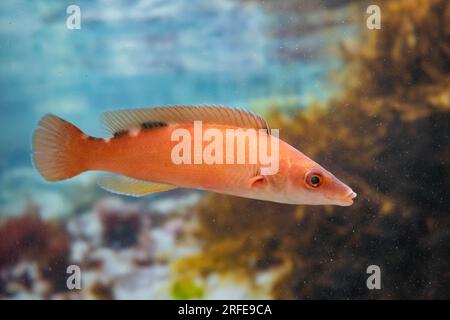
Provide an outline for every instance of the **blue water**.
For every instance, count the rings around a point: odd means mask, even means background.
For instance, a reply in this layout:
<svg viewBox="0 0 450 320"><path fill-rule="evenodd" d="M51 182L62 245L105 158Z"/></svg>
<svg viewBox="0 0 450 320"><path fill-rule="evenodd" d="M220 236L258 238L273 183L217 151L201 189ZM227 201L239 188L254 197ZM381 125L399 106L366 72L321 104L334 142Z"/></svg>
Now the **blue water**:
<svg viewBox="0 0 450 320"><path fill-rule="evenodd" d="M301 55L302 50L320 47L322 39L318 37L296 36L280 37L277 30L289 22L289 18L269 12L259 4L243 4L239 1L223 0L214 1L206 0L76 1L81 9L81 30L66 29L67 7L74 1L2 1L0 5L0 103L2 114L0 118L0 170L19 165L29 166L30 141L33 129L41 116L50 111L73 122L91 134L103 134L99 117L102 111L123 108L179 104L222 104L252 108L260 102L287 96L303 101L307 99L323 99L327 97L325 87L329 68L335 61L324 59L316 52ZM286 58L286 51L292 53Z"/></svg>

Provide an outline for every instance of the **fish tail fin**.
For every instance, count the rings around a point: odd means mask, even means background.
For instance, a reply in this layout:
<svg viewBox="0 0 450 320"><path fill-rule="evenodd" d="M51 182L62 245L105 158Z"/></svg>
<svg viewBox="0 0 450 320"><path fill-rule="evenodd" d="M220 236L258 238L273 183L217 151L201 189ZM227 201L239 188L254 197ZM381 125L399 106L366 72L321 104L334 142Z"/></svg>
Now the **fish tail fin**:
<svg viewBox="0 0 450 320"><path fill-rule="evenodd" d="M43 117L39 123L39 127L35 130L32 143L33 147L32 157L35 166L42 176L48 181L55 181L67 179L77 175L87 170L85 165L86 153L88 145L88 137L82 131L72 124L54 115L48 114Z"/></svg>

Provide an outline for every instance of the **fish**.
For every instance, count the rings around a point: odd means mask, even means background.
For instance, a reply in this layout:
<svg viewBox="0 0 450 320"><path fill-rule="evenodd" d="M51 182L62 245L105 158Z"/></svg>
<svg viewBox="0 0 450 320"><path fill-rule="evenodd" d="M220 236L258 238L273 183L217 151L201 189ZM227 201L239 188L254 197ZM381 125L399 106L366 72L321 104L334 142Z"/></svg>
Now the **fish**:
<svg viewBox="0 0 450 320"><path fill-rule="evenodd" d="M44 179L51 182L68 179L88 171L99 171L103 172L98 181L99 186L113 193L138 197L179 188L198 189L234 196L295 205L330 205L351 206L357 193L320 165L295 148L272 133L266 120L255 113L244 109L221 106L170 106L112 111L103 114L103 120L109 133L109 137L101 138L87 135L74 125L52 114L45 115L39 122L32 139L32 157L34 165ZM269 174L264 169L268 165L260 159L252 162L236 163L222 163L218 161L208 163L188 160L183 163L174 162L174 151L181 141L173 138L179 131L195 137L197 123L201 123L203 130L211 129L217 134L225 135L233 129L240 133L233 136L233 144L248 130L258 130L259 134L267 140L269 146L276 145L278 150L276 161L277 171ZM252 145L248 139L244 139L245 152L246 160L259 146ZM186 145L190 147L179 153L184 156L189 152L199 154L188 149L195 148L195 140ZM229 147L230 141L221 141L217 140L215 146ZM200 146L205 148L213 142L201 140ZM234 144L232 151L237 152L238 144ZM220 158L217 149L212 154Z"/></svg>

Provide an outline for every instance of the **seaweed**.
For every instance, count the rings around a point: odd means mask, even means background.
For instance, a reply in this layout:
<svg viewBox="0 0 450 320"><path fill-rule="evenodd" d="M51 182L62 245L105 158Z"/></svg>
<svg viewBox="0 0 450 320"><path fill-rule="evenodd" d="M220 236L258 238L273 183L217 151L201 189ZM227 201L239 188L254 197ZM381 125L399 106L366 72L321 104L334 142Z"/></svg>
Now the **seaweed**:
<svg viewBox="0 0 450 320"><path fill-rule="evenodd" d="M343 44L342 94L323 105L312 105L287 115L281 106L273 105L266 116L272 128L283 128L281 137L335 173L352 187L358 194L355 204L348 208L325 206L291 206L211 194L194 209L198 220L197 236L204 244L202 252L179 262L178 271L207 275L213 272L225 273L242 270L252 279L262 270L277 267L281 270L272 291L274 298L293 299L316 298L450 298L450 224L448 195L450 171L450 2L442 0L382 1L382 30L361 32L359 46L351 49ZM366 268L373 264L380 266L382 273L382 290L368 290L366 286Z"/></svg>

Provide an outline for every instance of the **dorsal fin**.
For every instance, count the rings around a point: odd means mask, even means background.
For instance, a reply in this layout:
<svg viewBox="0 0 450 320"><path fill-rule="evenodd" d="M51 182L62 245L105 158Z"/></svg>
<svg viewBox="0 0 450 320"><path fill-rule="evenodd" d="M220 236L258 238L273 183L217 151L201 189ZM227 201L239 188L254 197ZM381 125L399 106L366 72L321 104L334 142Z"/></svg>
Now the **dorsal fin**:
<svg viewBox="0 0 450 320"><path fill-rule="evenodd" d="M115 134L119 132L123 132L133 128L159 127L171 123L193 123L193 121L203 121L204 123L228 125L236 126L246 128L265 129L269 131L267 122L260 116L254 113L238 108L232 108L221 106L172 106L170 107L161 107L114 111L115 112L107 112L103 114L103 119L111 134ZM153 124L159 124L154 126Z"/></svg>

